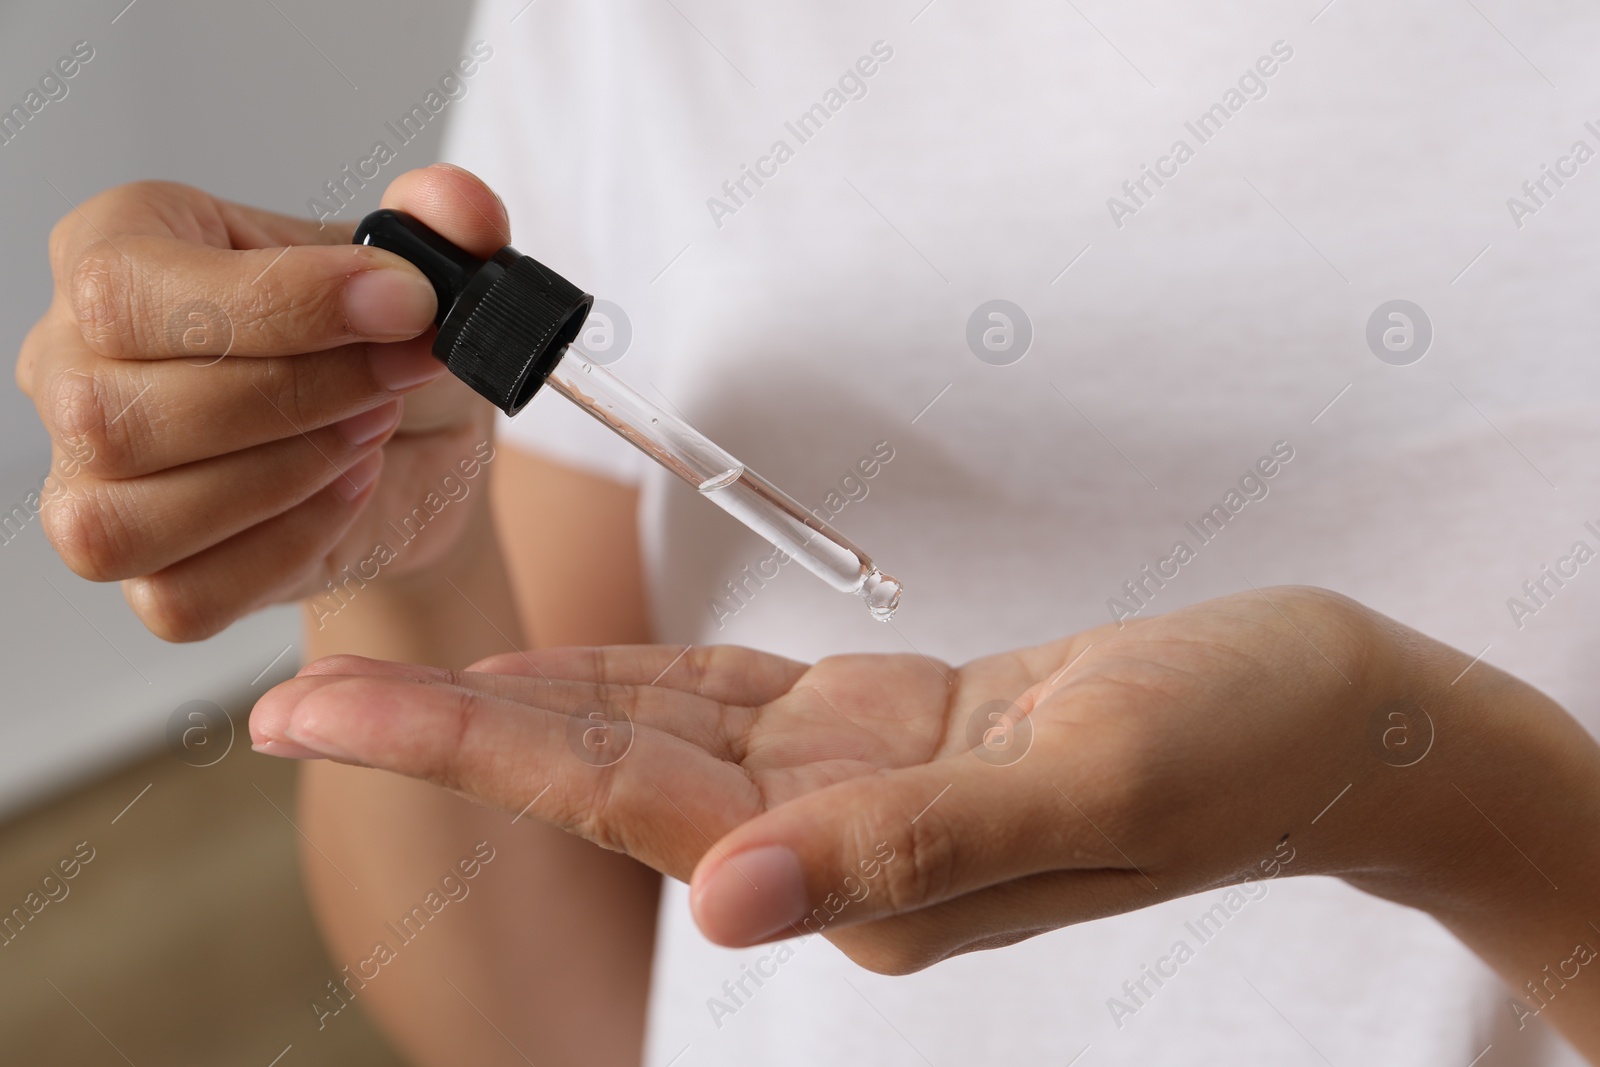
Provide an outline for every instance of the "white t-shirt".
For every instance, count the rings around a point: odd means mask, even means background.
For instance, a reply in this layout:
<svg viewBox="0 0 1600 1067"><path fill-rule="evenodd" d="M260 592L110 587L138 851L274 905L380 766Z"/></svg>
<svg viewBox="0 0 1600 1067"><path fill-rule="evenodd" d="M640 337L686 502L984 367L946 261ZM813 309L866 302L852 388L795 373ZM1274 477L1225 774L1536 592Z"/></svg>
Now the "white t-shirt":
<svg viewBox="0 0 1600 1067"><path fill-rule="evenodd" d="M1600 76L1590 54L1600 15L1590 4L1244 2L905 4L493 3L481 5L473 33L495 49L456 112L446 157L484 175L508 201L517 245L626 312L611 318L614 369L806 504L821 507L907 589L893 629L794 565L772 572L766 545L550 392L504 428L507 441L639 485L657 639L739 643L808 659L846 650L916 651L954 661L1048 640L1133 610L1148 615L1256 585L1305 582L1338 590L1541 686L1596 730L1600 566L1573 557L1576 541L1600 549L1596 224L1600 219ZM1203 944L1185 930L1224 896L1206 893L888 979L858 969L822 939L733 953L703 941L674 882L664 902L647 1056L651 1064L1402 1064L1478 1066L1577 1062L1538 1022L1519 1032L1506 988L1431 919L1323 878L1280 878ZM1195 951L1174 977L1133 1000L1123 987L1186 937ZM1268 480L1243 478L1273 448L1293 451ZM1194 525L1221 503L1220 534ZM1182 539L1194 558L1167 563Z"/></svg>

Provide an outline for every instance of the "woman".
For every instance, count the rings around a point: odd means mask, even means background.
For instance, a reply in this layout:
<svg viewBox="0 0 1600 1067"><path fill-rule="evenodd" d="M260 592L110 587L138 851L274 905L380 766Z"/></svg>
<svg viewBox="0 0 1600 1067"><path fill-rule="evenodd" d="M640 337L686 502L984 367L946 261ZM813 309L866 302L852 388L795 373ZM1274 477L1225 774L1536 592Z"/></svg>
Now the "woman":
<svg viewBox="0 0 1600 1067"><path fill-rule="evenodd" d="M426 355L435 302L421 276L339 228L270 215L172 185L114 189L62 221L51 249L60 297L26 343L18 373L64 453L93 455L51 498L46 529L80 574L124 581L135 611L163 637L200 638L266 602L305 601L312 665L259 703L251 722L258 750L304 759L305 874L342 977L312 1008L322 1026L359 1001L417 1062L664 1063L1276 1062L1557 1063L1600 1058L1600 853L1593 830L1600 805L1586 565L1600 544L1585 250L1596 209L1580 175L1599 140L1579 114L1596 14L1510 26L1478 13L1220 3L1151 9L875 10L824 2L785 12L546 6L482 5L469 95L454 104L449 156L484 178L440 166L398 176L383 198L482 255L511 240L610 301L584 343L873 552L907 587L901 616L884 628L549 395L505 426ZM415 908L447 876L464 903Z"/></svg>

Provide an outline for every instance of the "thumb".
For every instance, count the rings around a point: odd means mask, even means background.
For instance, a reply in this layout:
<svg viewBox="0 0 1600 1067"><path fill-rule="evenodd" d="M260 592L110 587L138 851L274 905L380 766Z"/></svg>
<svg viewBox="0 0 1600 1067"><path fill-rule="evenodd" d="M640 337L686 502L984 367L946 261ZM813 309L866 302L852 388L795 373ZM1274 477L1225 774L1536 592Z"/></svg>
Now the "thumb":
<svg viewBox="0 0 1600 1067"><path fill-rule="evenodd" d="M485 183L470 172L450 164L440 163L398 175L386 190L380 206L407 212L438 232L443 237L477 256L487 257L511 241L510 228L506 210L498 197Z"/></svg>
<svg viewBox="0 0 1600 1067"><path fill-rule="evenodd" d="M969 751L935 762L844 781L789 801L731 831L700 860L691 880L691 909L700 928L712 942L735 947L867 921L915 910L995 884L1065 865L1060 857L1074 856L1073 821L1063 817L1064 803L1048 781L1015 766L993 766Z"/></svg>
<svg viewBox="0 0 1600 1067"><path fill-rule="evenodd" d="M487 258L511 242L510 228L505 206L489 187L469 171L442 163L398 175L386 190L380 206L408 213L454 244L480 258ZM438 388L407 397L402 433L430 432L455 424L462 414L464 404L481 411L486 410L466 383L448 378Z"/></svg>

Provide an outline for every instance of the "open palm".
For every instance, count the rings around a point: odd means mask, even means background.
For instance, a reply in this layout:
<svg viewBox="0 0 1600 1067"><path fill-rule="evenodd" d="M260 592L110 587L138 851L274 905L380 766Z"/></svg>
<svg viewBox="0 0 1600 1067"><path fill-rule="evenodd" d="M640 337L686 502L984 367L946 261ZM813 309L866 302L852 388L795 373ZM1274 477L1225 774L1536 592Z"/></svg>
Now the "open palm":
<svg viewBox="0 0 1600 1067"><path fill-rule="evenodd" d="M462 673L340 655L317 662L262 701L252 722L256 732L275 733L278 707L294 706L292 736L326 749L321 732L335 719L339 745L354 761L424 778L493 805L539 817L685 880L713 840L783 803L847 780L966 755L966 713L990 700L1012 702L1064 665L1071 641L978 660L958 670L913 654L836 656L811 665L740 647L623 646L595 649L556 649L496 656Z"/></svg>
<svg viewBox="0 0 1600 1067"><path fill-rule="evenodd" d="M840 655L809 666L749 649L650 646L552 650L499 656L459 673L345 657L322 660L263 699L251 722L257 739L287 739L333 757L423 778L508 810L553 823L695 885L696 916L712 939L737 945L798 931L804 903L842 948L875 970L911 970L956 951L1014 941L1048 929L1255 876L1290 834L1302 832L1340 787L1388 766L1373 757L1368 735L1388 620L1320 590L1273 590L1226 598L1118 629L1112 626L952 668L915 655ZM1314 859L1297 862L1294 873L1333 872L1370 860L1371 836L1343 839L1323 829ZM1374 786L1344 802L1380 813L1387 797ZM830 896L851 906L817 911Z"/></svg>

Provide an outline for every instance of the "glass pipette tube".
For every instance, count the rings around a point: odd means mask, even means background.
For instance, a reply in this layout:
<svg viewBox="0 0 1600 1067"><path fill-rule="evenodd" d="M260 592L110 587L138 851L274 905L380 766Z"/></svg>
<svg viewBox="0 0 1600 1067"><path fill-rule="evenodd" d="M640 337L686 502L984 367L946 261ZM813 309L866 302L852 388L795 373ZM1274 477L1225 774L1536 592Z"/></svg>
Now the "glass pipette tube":
<svg viewBox="0 0 1600 1067"><path fill-rule="evenodd" d="M875 617L886 621L898 606L902 587L849 540L676 416L655 405L570 345L591 309L592 298L548 268L506 245L485 260L454 244L412 216L389 208L365 216L353 235L354 243L379 247L411 261L431 283L438 298L437 333L431 350L457 377L508 415L516 415L545 382L839 591L859 593Z"/></svg>
<svg viewBox="0 0 1600 1067"><path fill-rule="evenodd" d="M859 593L874 617L887 622L898 606L902 587L895 579L882 573L868 556L845 537L680 418L648 400L606 369L569 346L545 382L794 560L841 592Z"/></svg>

